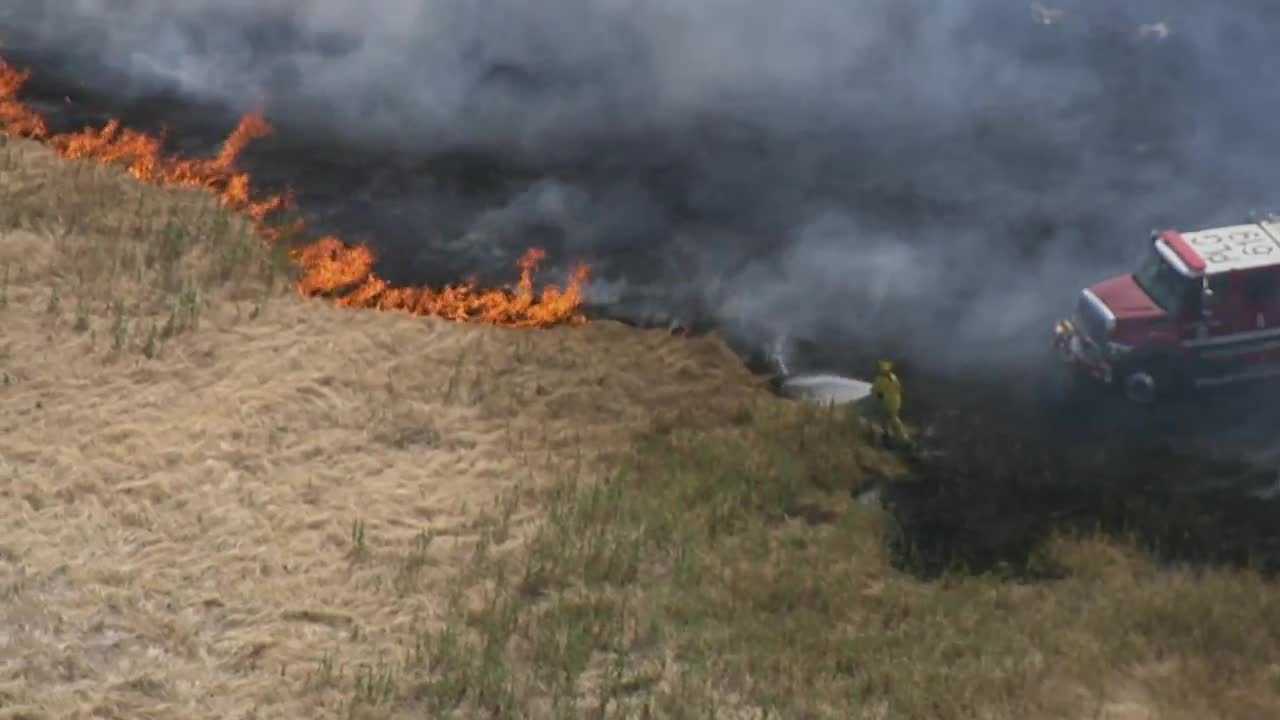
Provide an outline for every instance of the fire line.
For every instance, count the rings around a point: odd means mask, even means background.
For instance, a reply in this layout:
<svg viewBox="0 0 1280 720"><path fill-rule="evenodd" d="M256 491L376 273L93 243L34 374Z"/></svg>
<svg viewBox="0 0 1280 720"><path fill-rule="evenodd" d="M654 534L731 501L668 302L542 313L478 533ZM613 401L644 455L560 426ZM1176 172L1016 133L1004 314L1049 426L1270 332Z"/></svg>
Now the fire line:
<svg viewBox="0 0 1280 720"><path fill-rule="evenodd" d="M288 253L301 272L295 287L302 296L328 298L343 307L406 311L418 315L431 315L461 322L479 322L517 328L545 328L563 324L578 325L587 322L582 310L583 289L590 275L586 264L575 267L565 288L549 284L536 293L533 278L546 253L538 248L529 249L518 263L521 277L513 289L484 289L471 282L439 288L392 286L374 272L375 252L366 245L350 245L333 235L317 238ZM304 220L276 226L267 221L294 205L289 194L260 195L253 192L250 174L236 168L236 160L253 141L275 132L260 112L244 116L213 159L186 159L162 155L163 138L125 128L115 119L99 129L88 127L74 133L52 134L43 116L19 100L19 93L31 74L0 59L0 133L41 142L62 157L123 166L140 182L167 187L199 188L214 194L225 208L245 215L267 244L304 235L306 229Z"/></svg>

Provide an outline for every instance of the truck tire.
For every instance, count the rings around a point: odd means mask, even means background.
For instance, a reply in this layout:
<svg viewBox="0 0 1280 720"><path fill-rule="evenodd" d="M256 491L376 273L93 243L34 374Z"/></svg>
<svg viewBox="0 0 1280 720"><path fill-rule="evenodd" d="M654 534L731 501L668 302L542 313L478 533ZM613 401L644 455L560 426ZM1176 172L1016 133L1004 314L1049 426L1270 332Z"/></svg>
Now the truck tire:
<svg viewBox="0 0 1280 720"><path fill-rule="evenodd" d="M1131 402L1141 405L1151 405L1162 394L1160 384L1155 373L1151 372L1144 368L1138 367L1128 371L1122 376L1120 388L1125 397Z"/></svg>
<svg viewBox="0 0 1280 720"><path fill-rule="evenodd" d="M1131 402L1138 405L1150 405L1175 395L1182 389L1181 376L1172 360L1158 356L1139 359L1125 364L1117 375L1119 391Z"/></svg>

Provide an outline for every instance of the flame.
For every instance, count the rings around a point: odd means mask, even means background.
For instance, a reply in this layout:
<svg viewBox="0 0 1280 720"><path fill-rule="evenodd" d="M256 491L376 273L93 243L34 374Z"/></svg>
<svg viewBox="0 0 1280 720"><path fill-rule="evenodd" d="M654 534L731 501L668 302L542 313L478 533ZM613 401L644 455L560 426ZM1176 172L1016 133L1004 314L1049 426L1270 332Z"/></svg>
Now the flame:
<svg viewBox="0 0 1280 720"><path fill-rule="evenodd" d="M546 327L563 323L577 324L584 321L578 311L582 301L582 289L589 277L588 267L578 266L565 290L549 285L539 294L535 293L533 277L546 252L540 249L529 249L519 262L521 277L514 290L478 289L474 283L449 286L439 291L428 288L397 288L391 286L373 271L375 256L368 246L348 246L330 235L292 253L293 258L305 271L299 287L305 296L336 296L339 305L350 307L405 311L420 315L434 315L457 321L480 322L513 327Z"/></svg>
<svg viewBox="0 0 1280 720"><path fill-rule="evenodd" d="M6 134L35 139L44 139L49 133L43 118L16 99L18 92L29 78L30 73L26 71L18 71L0 59L0 120Z"/></svg>
<svg viewBox="0 0 1280 720"><path fill-rule="evenodd" d="M375 254L367 245L350 245L335 236L324 236L288 253L301 272L296 289L305 297L327 297L344 307L407 311L419 315L431 315L462 322L479 322L525 328L585 323L581 308L589 267L578 265L564 289L553 285L535 293L534 276L546 252L532 248L519 260L520 279L513 289L483 289L470 282L438 289L419 287L393 287L374 272ZM260 111L244 116L213 159L186 159L162 155L163 138L125 128L114 119L100 129L88 128L73 133L51 134L44 119L17 98L30 73L18 70L0 59L0 133L41 141L63 157L123 165L139 181L160 186L198 188L215 194L223 206L248 217L263 240L273 243L306 233L304 220L282 225L269 223L279 213L293 208L293 199L287 194L258 195L253 191L251 175L236 168L237 160L251 143L274 132Z"/></svg>

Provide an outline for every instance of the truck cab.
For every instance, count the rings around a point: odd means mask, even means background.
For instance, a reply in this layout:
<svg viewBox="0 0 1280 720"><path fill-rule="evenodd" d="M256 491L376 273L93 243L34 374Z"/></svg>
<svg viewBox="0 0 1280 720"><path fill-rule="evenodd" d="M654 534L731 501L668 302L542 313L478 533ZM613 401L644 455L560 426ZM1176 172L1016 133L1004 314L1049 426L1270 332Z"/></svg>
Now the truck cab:
<svg viewBox="0 0 1280 720"><path fill-rule="evenodd" d="M1153 233L1149 250L1137 271L1107 279L1082 290L1073 315L1055 324L1053 346L1073 378L1083 378L1119 389L1131 401L1147 404L1181 391L1238 382L1280 376L1280 222L1269 221L1189 232L1166 230Z"/></svg>

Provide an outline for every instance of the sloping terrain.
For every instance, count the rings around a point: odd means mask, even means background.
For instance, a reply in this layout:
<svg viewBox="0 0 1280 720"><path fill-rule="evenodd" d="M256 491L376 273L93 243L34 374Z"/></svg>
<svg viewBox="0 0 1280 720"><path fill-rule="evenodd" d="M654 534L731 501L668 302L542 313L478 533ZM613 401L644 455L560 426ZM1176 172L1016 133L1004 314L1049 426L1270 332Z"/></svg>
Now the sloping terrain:
<svg viewBox="0 0 1280 720"><path fill-rule="evenodd" d="M205 195L144 187L112 169L61 161L33 143L8 142L0 154L0 717L311 717L324 695L299 693L331 647L359 638L358 648L393 652L399 632L416 622L431 628L443 595L480 536L473 520L500 496L521 500L570 475L591 478L657 418L727 417L758 384L715 339L680 339L610 323L535 332L463 325L395 313L355 312L297 298L285 280L286 269ZM511 512L510 533L498 550L520 538L530 513ZM354 649L342 662L375 661Z"/></svg>
<svg viewBox="0 0 1280 720"><path fill-rule="evenodd" d="M602 322L537 332L465 325L389 312L355 312L296 297L287 262L201 193L158 190L95 164L62 162L35 144L0 145L0 718L504 717L1147 718L1274 718L1280 705L1280 597L1269 575L1214 553L1151 552L1149 528L1128 519L1162 523L1174 545L1212 542L1158 502L1092 528L1039 522L1023 503L1045 464L964 413L946 426L950 441L975 448L911 468L871 445L864 425L844 411L801 407L768 394L716 338L684 338ZM881 512L868 496L919 497L920 513Z"/></svg>

